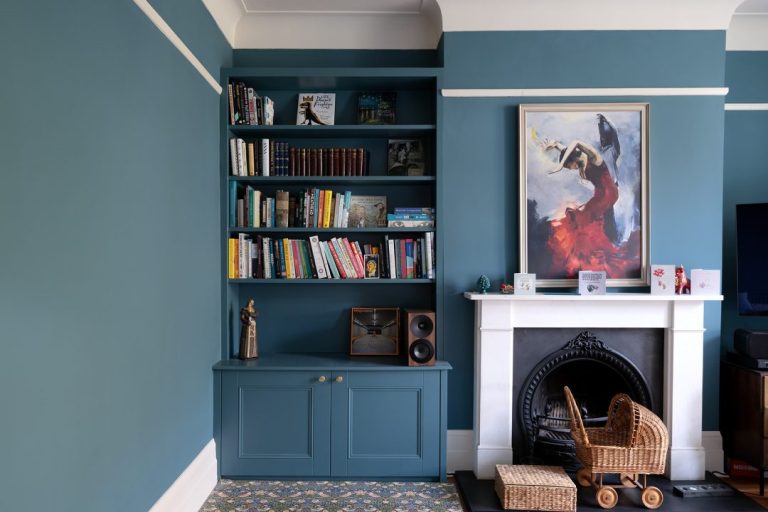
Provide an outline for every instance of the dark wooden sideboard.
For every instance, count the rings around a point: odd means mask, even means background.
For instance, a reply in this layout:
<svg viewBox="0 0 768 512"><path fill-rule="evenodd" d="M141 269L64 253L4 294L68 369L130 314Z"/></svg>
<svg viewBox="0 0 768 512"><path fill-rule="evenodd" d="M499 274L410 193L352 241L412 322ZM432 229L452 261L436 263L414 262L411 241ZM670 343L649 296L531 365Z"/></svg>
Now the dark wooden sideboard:
<svg viewBox="0 0 768 512"><path fill-rule="evenodd" d="M760 494L764 495L764 473L768 464L768 372L746 368L724 360L721 364L720 393L720 425L725 454L732 458L742 459L760 470Z"/></svg>

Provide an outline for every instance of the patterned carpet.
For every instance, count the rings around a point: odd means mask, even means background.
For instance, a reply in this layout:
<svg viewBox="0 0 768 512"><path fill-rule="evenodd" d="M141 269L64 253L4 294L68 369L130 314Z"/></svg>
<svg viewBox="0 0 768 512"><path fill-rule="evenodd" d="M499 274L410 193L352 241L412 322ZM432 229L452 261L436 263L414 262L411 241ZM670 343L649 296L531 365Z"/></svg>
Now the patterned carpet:
<svg viewBox="0 0 768 512"><path fill-rule="evenodd" d="M448 483L406 482L382 482L274 481L243 481L221 480L202 507L201 512L400 512L463 512L454 484Z"/></svg>

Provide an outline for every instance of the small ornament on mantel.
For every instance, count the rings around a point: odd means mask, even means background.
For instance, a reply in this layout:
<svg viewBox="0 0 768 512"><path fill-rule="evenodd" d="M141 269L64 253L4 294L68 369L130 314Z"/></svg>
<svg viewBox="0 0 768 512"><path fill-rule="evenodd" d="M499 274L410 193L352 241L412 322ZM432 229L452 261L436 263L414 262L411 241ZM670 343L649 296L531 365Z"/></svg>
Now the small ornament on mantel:
<svg viewBox="0 0 768 512"><path fill-rule="evenodd" d="M478 279L477 283L478 291L483 294L486 294L491 285L490 280L486 275L481 275Z"/></svg>
<svg viewBox="0 0 768 512"><path fill-rule="evenodd" d="M257 334L256 321L258 314L254 306L254 299L249 299L246 307L240 309L240 314L241 328L239 354L239 359L249 359L258 358Z"/></svg>
<svg viewBox="0 0 768 512"><path fill-rule="evenodd" d="M675 294L682 295L691 293L691 288L690 281L688 280L684 266L680 265L675 270Z"/></svg>

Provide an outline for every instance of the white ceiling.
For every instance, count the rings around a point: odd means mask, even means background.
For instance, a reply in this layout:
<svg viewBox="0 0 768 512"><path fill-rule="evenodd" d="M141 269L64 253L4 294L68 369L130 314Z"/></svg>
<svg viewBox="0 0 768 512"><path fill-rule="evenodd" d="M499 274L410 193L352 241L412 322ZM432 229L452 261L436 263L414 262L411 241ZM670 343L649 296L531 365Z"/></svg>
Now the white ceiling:
<svg viewBox="0 0 768 512"><path fill-rule="evenodd" d="M443 31L562 30L727 30L727 49L768 50L768 0L455 0L202 0L232 46L237 49L258 48L357 49L434 49Z"/></svg>

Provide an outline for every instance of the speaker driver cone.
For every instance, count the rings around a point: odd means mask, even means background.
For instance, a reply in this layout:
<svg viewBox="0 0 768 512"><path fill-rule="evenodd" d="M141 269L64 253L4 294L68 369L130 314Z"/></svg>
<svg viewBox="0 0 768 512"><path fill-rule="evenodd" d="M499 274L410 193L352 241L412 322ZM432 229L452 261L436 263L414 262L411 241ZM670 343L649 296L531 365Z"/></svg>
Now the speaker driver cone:
<svg viewBox="0 0 768 512"><path fill-rule="evenodd" d="M412 318L410 325L410 330L413 335L420 338L424 338L428 336L432 333L434 326L431 318L425 315L417 315Z"/></svg>
<svg viewBox="0 0 768 512"><path fill-rule="evenodd" d="M412 343L409 350L409 354L411 358L414 361L421 364L429 362L432 359L434 352L432 345L428 340L422 339L418 339Z"/></svg>

